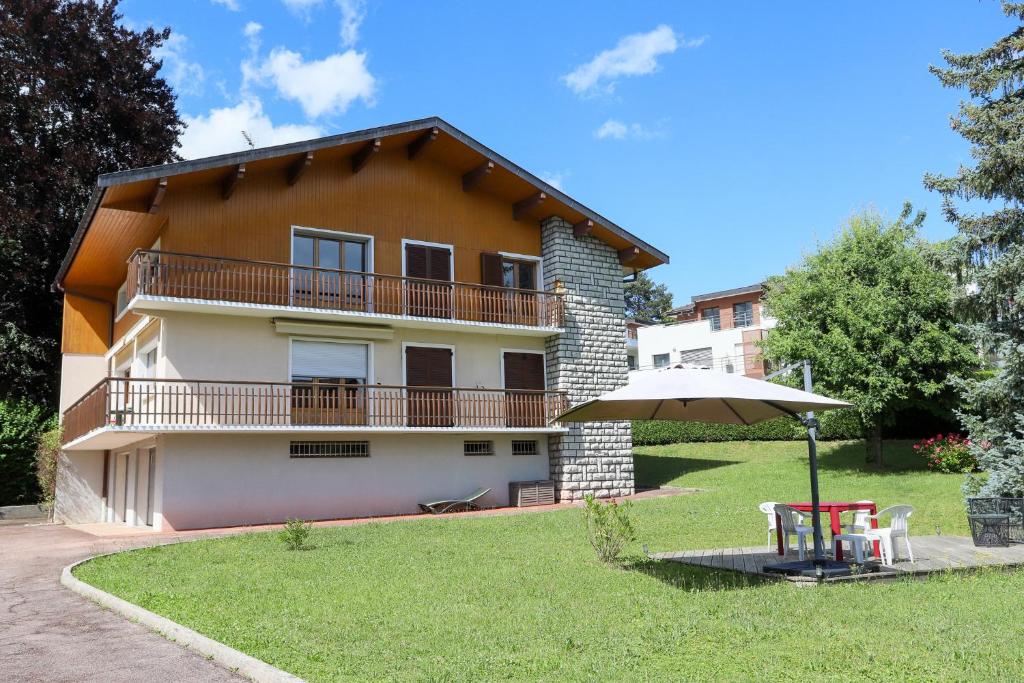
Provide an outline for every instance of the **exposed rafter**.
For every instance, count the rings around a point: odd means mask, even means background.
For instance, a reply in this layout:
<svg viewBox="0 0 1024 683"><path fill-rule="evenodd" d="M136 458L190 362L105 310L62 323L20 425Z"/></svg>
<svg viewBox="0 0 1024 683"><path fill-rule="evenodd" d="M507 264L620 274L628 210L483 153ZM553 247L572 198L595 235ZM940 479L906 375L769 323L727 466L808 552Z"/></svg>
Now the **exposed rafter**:
<svg viewBox="0 0 1024 683"><path fill-rule="evenodd" d="M573 225L573 231L574 237L579 238L586 236L591 235L595 224L591 219L585 219Z"/></svg>
<svg viewBox="0 0 1024 683"><path fill-rule="evenodd" d="M165 177L159 179L149 202L148 213L152 214L156 213L166 193L168 179Z"/></svg>
<svg viewBox="0 0 1024 683"><path fill-rule="evenodd" d="M237 165L233 171L228 176L225 180L222 187L222 197L225 201L230 198L235 190L239 182L244 179L246 170L245 164L242 163Z"/></svg>
<svg viewBox="0 0 1024 683"><path fill-rule="evenodd" d="M518 220L531 210L540 205L547 199L547 194L543 192L538 192L517 202L513 206L513 219Z"/></svg>
<svg viewBox="0 0 1024 683"><path fill-rule="evenodd" d="M464 191L470 191L477 187L482 182L485 177L491 173L495 166L492 161L486 161L463 175L462 184Z"/></svg>
<svg viewBox="0 0 1024 683"><path fill-rule="evenodd" d="M621 265L627 265L640 256L640 248L635 246L631 246L618 251L618 257Z"/></svg>
<svg viewBox="0 0 1024 683"><path fill-rule="evenodd" d="M379 152L382 142L381 138L375 138L365 145L351 157L351 167L353 173L357 173L364 168L375 153Z"/></svg>
<svg viewBox="0 0 1024 683"><path fill-rule="evenodd" d="M308 169L311 165L313 158L313 151L308 151L290 166L287 173L287 184L290 186L294 185Z"/></svg>
<svg viewBox="0 0 1024 683"><path fill-rule="evenodd" d="M408 157L411 160L415 159L429 144L437 139L440 131L438 127L433 127L412 141L407 147Z"/></svg>

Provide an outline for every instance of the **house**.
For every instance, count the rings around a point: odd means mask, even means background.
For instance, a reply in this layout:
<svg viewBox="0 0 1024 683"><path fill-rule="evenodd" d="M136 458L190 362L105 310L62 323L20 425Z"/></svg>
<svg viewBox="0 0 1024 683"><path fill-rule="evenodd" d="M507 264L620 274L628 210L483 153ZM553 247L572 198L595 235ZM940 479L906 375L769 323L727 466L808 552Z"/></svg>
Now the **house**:
<svg viewBox="0 0 1024 683"><path fill-rule="evenodd" d="M628 317L625 321L625 340L627 356L627 364L630 371L637 370L639 366L638 345L638 330L642 327L648 326L648 323L642 322Z"/></svg>
<svg viewBox="0 0 1024 683"><path fill-rule="evenodd" d="M61 398L65 440L54 515L65 522L107 521L164 530L414 512L417 502L489 487L484 505L507 505L509 482L552 480L559 500L628 494L634 487L629 424L562 425L552 420L567 407L625 383L623 274L669 261L665 254L436 117L342 135L101 176L54 286L64 295Z"/></svg>
<svg viewBox="0 0 1024 683"><path fill-rule="evenodd" d="M673 363L683 363L761 378L765 375L764 361L757 344L777 322L765 313L762 301L764 284L758 283L750 286L692 296L690 303L668 312L675 322L665 325L643 327L638 330L638 354L641 369L663 367Z"/></svg>

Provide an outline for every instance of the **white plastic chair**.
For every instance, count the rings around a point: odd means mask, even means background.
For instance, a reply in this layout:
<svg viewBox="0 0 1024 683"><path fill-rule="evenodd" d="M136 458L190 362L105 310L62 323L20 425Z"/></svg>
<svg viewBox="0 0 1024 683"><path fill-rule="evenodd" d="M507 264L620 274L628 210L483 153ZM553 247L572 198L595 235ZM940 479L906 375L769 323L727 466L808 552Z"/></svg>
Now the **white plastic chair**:
<svg viewBox="0 0 1024 683"><path fill-rule="evenodd" d="M759 505L759 511L767 516L768 520L767 545L769 549L772 547L772 533L777 529L776 522L775 502L764 502Z"/></svg>
<svg viewBox="0 0 1024 683"><path fill-rule="evenodd" d="M776 504L774 509L782 523L782 533L784 553L789 553L789 546L790 536L797 535L799 560L804 560L807 550L807 537L813 537L813 527L804 524L804 518L808 513L801 512L790 506L782 504Z"/></svg>
<svg viewBox="0 0 1024 683"><path fill-rule="evenodd" d="M853 510L853 523L843 524L844 533L833 538L834 541L846 541L850 549L857 559L857 563L862 563L865 556L872 555L873 544L865 544L862 539L856 537L865 534L867 530L871 528L870 519L870 510L866 508ZM872 500L859 500L856 504L869 505L873 504ZM866 547L867 551L862 550Z"/></svg>
<svg viewBox="0 0 1024 683"><path fill-rule="evenodd" d="M890 517L890 523L888 527L881 527L876 529L868 528L864 535L869 541L879 541L883 564L892 565L896 557L894 539L902 538L905 543L909 559L911 563L915 562L909 537L909 528L908 519L915 510L911 505L894 505L880 511L875 515L869 515L868 520L877 520L887 515Z"/></svg>

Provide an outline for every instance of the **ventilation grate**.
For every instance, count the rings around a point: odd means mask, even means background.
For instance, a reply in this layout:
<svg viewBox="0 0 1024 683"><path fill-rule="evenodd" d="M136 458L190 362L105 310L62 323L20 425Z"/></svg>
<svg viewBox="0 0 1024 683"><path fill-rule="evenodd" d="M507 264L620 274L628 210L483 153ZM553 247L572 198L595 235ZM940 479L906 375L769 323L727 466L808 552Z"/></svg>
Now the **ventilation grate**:
<svg viewBox="0 0 1024 683"><path fill-rule="evenodd" d="M346 458L369 457L369 441L290 441L290 458Z"/></svg>
<svg viewBox="0 0 1024 683"><path fill-rule="evenodd" d="M535 455L539 454L538 443L536 440L512 440L512 455Z"/></svg>
<svg viewBox="0 0 1024 683"><path fill-rule="evenodd" d="M478 441L464 441L464 455L469 456L474 456L493 455L494 453L493 441L485 440Z"/></svg>

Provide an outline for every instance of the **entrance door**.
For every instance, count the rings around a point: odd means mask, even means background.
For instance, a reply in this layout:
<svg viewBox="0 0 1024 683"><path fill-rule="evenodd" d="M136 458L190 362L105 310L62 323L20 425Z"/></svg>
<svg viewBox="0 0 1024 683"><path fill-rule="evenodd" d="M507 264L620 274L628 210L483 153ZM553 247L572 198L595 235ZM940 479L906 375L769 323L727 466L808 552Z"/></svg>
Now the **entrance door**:
<svg viewBox="0 0 1024 683"><path fill-rule="evenodd" d="M453 386L453 351L448 348L410 346L405 348L406 379L408 398L408 425L414 427L450 427L454 425L453 392L445 389ZM429 390L418 390L411 387L429 387Z"/></svg>
<svg viewBox="0 0 1024 683"><path fill-rule="evenodd" d="M152 526L152 497L154 473L155 448L139 450L136 457L135 480L135 524L141 526Z"/></svg>
<svg viewBox="0 0 1024 683"><path fill-rule="evenodd" d="M130 454L126 453L120 453L115 456L114 503L114 521L118 523L126 523L128 484L128 466Z"/></svg>
<svg viewBox="0 0 1024 683"><path fill-rule="evenodd" d="M515 352L505 352L503 358L504 382L506 393L506 419L508 427L541 427L546 425L546 419L543 390L545 389L545 361L543 353Z"/></svg>
<svg viewBox="0 0 1024 683"><path fill-rule="evenodd" d="M405 244L405 276L410 279L406 281L406 311L409 316L450 318L452 314L452 299L453 293L451 261L451 252L449 248L417 244Z"/></svg>

